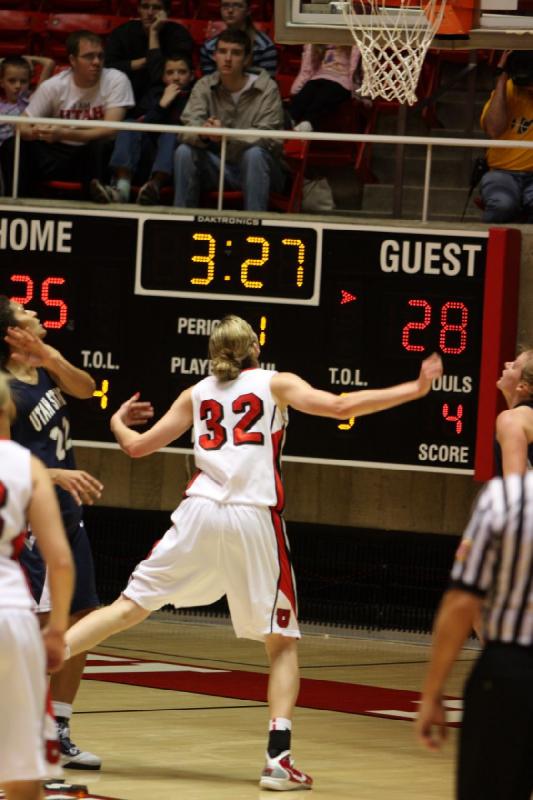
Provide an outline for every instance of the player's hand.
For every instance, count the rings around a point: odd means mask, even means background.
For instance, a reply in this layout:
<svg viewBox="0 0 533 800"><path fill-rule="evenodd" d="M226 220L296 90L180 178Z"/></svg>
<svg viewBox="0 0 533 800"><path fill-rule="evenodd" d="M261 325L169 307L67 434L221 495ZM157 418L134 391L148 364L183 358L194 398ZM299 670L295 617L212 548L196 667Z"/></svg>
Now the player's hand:
<svg viewBox="0 0 533 800"><path fill-rule="evenodd" d="M74 469L65 469L51 468L48 472L54 483L70 493L78 505L91 505L100 498L104 487L97 479L85 471Z"/></svg>
<svg viewBox="0 0 533 800"><path fill-rule="evenodd" d="M441 698L430 698L423 696L415 726L415 731L417 739L423 746L432 751L436 751L440 749L447 737L446 718L444 709ZM436 726L435 730L432 729Z"/></svg>
<svg viewBox="0 0 533 800"><path fill-rule="evenodd" d="M510 50L504 50L501 55L497 65L497 68L503 70L505 73L505 68L509 55L514 51Z"/></svg>
<svg viewBox="0 0 533 800"><path fill-rule="evenodd" d="M166 86L164 91L159 102L159 104L162 108L166 108L174 101L181 91L180 87L175 84L170 84Z"/></svg>
<svg viewBox="0 0 533 800"><path fill-rule="evenodd" d="M420 392L420 396L425 396L430 390L432 386L432 381L437 378L442 376L443 370L442 360L438 354L434 353L422 362L418 379L418 383Z"/></svg>
<svg viewBox="0 0 533 800"><path fill-rule="evenodd" d="M19 327L8 327L5 340L11 349L11 356L17 363L35 367L44 366L54 351L49 345L45 344L40 337L29 331Z"/></svg>
<svg viewBox="0 0 533 800"><path fill-rule="evenodd" d="M133 396L123 403L114 415L127 427L143 425L153 418L154 414L154 410L152 404L148 401L139 401L140 393L136 392Z"/></svg>
<svg viewBox="0 0 533 800"><path fill-rule="evenodd" d="M42 632L42 637L47 659L47 671L51 673L58 672L63 666L65 654L65 644L64 635L62 632L45 627Z"/></svg>

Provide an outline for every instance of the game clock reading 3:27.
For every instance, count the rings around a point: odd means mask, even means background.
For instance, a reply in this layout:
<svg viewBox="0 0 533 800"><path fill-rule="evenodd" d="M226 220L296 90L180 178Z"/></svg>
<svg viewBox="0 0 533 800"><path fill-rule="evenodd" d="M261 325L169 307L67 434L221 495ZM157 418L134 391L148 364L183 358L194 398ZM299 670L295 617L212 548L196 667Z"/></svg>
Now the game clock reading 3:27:
<svg viewBox="0 0 533 800"><path fill-rule="evenodd" d="M298 373L315 385L338 393L385 386L416 377L421 360L433 351L442 355L446 373L425 399L381 414L343 422L306 417L292 411L285 453L293 460L467 473L486 479L492 470L492 440L497 398L495 386L503 357L509 357L515 344L519 232L503 229L480 232L379 227L323 222L219 216L155 215L11 208L0 208L0 292L37 311L48 333L48 340L77 364L91 371L99 385L93 403L72 403L73 428L77 441L94 445L110 443L109 413L136 390L154 403L157 415L165 411L180 391L208 374L207 341L212 328L223 315L233 312L248 319L260 336L262 364L268 368ZM188 434L174 444L178 451L191 449Z"/></svg>

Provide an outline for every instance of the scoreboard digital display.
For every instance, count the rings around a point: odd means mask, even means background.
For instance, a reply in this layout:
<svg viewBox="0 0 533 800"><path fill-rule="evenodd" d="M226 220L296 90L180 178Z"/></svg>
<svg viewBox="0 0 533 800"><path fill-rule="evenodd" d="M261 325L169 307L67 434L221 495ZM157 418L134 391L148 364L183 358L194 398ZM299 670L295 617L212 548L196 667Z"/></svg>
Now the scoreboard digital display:
<svg viewBox="0 0 533 800"><path fill-rule="evenodd" d="M71 402L74 437L81 443L107 446L114 441L109 430L109 415L136 390L153 402L158 416L165 411L179 392L209 373L207 345L210 332L224 314L235 313L247 319L259 334L263 367L297 373L317 387L337 392L381 387L416 378L421 360L434 351L442 355L445 373L426 398L380 414L340 422L291 412L285 454L290 459L327 463L472 474L485 479L492 473L492 441L497 402L496 382L504 357L511 357L516 329L520 236L517 230L469 231L381 227L334 222L214 215L124 213L0 206L0 292L35 310L48 332L46 339L77 365L90 371L99 386L93 401ZM179 451L190 451L190 434L172 444Z"/></svg>

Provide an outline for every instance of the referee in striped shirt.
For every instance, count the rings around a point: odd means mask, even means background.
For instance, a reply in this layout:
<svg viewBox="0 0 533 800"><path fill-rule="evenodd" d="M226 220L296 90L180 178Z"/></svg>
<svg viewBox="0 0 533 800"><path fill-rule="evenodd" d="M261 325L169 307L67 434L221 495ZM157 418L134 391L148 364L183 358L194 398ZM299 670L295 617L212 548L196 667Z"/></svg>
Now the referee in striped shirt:
<svg viewBox="0 0 533 800"><path fill-rule="evenodd" d="M433 649L423 691L416 729L419 740L432 751L439 748L446 733L442 694L444 685L451 668L471 630L474 619L481 612L483 619L483 650L466 683L464 695L464 713L459 747L456 797L460 800L529 800L533 791L533 471L524 476L514 474L504 478L494 478L482 491L457 552L451 575L451 584L443 599L435 621Z"/></svg>

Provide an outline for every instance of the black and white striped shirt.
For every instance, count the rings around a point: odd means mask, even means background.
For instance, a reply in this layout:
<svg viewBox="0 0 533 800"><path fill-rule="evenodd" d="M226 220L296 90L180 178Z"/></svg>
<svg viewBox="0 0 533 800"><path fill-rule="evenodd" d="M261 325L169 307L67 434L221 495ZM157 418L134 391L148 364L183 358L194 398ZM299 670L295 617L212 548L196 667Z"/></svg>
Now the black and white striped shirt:
<svg viewBox="0 0 533 800"><path fill-rule="evenodd" d="M479 497L457 552L451 575L451 587L472 592L484 598L484 635L487 641L495 641L529 646L533 645L533 473L529 472L526 476L512 475L504 479L496 478L489 482Z"/></svg>

